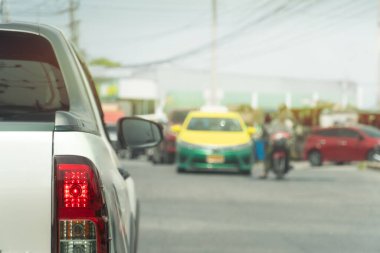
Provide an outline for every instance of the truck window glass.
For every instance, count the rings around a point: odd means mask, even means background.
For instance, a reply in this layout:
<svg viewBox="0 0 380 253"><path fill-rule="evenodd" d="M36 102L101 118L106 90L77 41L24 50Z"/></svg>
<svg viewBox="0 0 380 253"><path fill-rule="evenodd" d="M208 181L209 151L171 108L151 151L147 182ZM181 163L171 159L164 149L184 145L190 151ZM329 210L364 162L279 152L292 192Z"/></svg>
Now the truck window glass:
<svg viewBox="0 0 380 253"><path fill-rule="evenodd" d="M3 31L0 32L0 120L25 120L29 119L38 120L54 119L54 112L58 110L63 110L67 111L69 108L69 102L62 74L59 67L58 62L51 45L46 39L40 36L28 33L18 33ZM40 117L45 114L48 117Z"/></svg>

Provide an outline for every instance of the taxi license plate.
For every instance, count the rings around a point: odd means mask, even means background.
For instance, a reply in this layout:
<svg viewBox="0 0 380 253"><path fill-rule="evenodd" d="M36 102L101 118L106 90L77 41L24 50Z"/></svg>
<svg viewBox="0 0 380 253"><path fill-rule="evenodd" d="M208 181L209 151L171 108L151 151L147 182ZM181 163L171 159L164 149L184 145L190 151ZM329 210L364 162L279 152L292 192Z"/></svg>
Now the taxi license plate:
<svg viewBox="0 0 380 253"><path fill-rule="evenodd" d="M223 155L208 155L207 158L207 163L224 163L225 160Z"/></svg>

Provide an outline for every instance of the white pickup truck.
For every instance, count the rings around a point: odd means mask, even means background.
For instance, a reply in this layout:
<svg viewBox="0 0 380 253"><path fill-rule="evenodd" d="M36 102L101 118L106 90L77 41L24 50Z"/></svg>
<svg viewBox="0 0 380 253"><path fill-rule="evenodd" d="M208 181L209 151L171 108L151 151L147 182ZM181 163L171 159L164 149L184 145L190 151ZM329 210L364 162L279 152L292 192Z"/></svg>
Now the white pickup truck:
<svg viewBox="0 0 380 253"><path fill-rule="evenodd" d="M63 253L94 253L125 252L132 253L137 251L138 217L138 207L132 178L127 173L119 168L119 163L104 127L101 108L94 84L86 66L71 45L58 30L49 26L19 23L0 24L0 219L0 253L42 253L46 252ZM158 144L162 138L161 126L148 121L136 118L123 118L118 123L118 137L123 149L127 146L139 148L151 147Z"/></svg>

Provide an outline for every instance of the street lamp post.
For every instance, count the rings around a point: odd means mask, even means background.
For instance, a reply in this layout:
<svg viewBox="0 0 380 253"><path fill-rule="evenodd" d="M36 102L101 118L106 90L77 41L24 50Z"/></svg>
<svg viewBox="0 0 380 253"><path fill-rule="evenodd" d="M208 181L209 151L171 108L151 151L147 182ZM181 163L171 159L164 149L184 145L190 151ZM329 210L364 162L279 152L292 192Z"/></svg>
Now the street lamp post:
<svg viewBox="0 0 380 253"><path fill-rule="evenodd" d="M210 92L210 97L208 103L212 105L217 105L218 101L217 93L218 89L217 80L217 0L211 0L212 2L212 21L211 34L212 40L211 57L211 61Z"/></svg>

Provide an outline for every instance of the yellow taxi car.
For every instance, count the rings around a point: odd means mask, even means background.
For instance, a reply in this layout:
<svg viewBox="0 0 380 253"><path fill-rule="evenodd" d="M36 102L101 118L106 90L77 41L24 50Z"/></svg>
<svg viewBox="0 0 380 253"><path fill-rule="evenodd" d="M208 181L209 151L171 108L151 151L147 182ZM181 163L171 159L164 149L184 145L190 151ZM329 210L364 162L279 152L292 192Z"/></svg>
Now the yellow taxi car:
<svg viewBox="0 0 380 253"><path fill-rule="evenodd" d="M253 127L247 127L238 113L230 112L210 112L196 111L188 114L182 126L177 125L172 127L172 130L178 134L177 139L177 150L176 159L178 172L182 172L190 170L228 170L240 172L244 174L251 174L251 170L253 161L253 151L251 136L254 132Z"/></svg>

